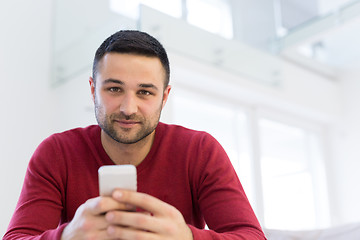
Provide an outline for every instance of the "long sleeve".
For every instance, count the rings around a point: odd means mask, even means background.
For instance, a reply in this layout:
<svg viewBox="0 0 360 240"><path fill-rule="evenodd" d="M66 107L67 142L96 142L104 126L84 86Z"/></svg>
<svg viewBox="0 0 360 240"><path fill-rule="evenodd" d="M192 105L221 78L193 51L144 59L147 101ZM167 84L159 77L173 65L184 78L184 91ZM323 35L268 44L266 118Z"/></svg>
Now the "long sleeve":
<svg viewBox="0 0 360 240"><path fill-rule="evenodd" d="M198 196L197 199L200 209L210 230L203 230L191 228L194 236L194 240L212 239L225 240L233 240L238 239L245 240L260 240L265 238L258 221L247 198L239 180L224 150L216 140L211 137L207 137L202 140L198 150L198 170L193 172L194 186L194 193Z"/></svg>
<svg viewBox="0 0 360 240"><path fill-rule="evenodd" d="M74 130L52 135L41 143L35 151L28 165L22 190L14 213L9 225L7 232L4 236L4 240L13 239L60 239L63 230L67 223L71 221L78 207L89 199L98 196L98 184L97 171L99 166L112 163L101 147L100 138L100 127L94 126L87 128Z"/></svg>
<svg viewBox="0 0 360 240"><path fill-rule="evenodd" d="M14 214L9 225L8 230L3 239L60 239L62 231L65 225L59 227L63 205L62 203L63 199L64 180L59 170L61 162L56 159L58 155L53 147L48 141L44 141L35 152L29 163L20 197Z"/></svg>
<svg viewBox="0 0 360 240"><path fill-rule="evenodd" d="M160 125L157 129L157 135L150 152L146 158L138 167L138 190L152 195L176 207L183 215L185 220L193 232L194 240L211 239L225 240L229 239L234 240L264 240L265 238L258 221L247 198L239 180L225 151L215 139L207 133L194 131L173 125ZM204 230L205 223L210 230Z"/></svg>
<svg viewBox="0 0 360 240"><path fill-rule="evenodd" d="M190 225L188 225L190 228L192 232L194 240L210 240L208 239L217 240L261 240L265 239L264 235L258 232L253 232L251 231L247 232L243 230L241 232L237 233L232 233L228 232L224 233L219 233L212 230L207 230L195 228L194 226Z"/></svg>

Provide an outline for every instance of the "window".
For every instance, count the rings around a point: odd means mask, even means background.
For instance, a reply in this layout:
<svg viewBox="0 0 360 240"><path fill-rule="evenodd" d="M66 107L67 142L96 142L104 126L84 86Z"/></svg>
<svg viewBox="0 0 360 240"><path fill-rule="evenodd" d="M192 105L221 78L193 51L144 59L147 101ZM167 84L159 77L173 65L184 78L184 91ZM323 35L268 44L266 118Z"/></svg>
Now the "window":
<svg viewBox="0 0 360 240"><path fill-rule="evenodd" d="M282 123L277 121L261 118L259 121L261 168L262 178L265 225L269 228L275 228L299 230L302 229L310 229L321 224L317 220L317 208L324 208L316 202L315 193L326 195L326 185L321 188L317 188L313 174L318 174L322 170L316 166L316 162L321 163L322 160L319 136L312 131Z"/></svg>
<svg viewBox="0 0 360 240"><path fill-rule="evenodd" d="M143 4L174 17L178 18L182 18L189 23L212 33L218 34L226 38L231 39L233 36L231 8L227 0L153 0L135 0L131 1L125 0L110 0L110 9L115 12L127 17L134 19L139 19L139 5Z"/></svg>
<svg viewBox="0 0 360 240"><path fill-rule="evenodd" d="M240 110L236 111L230 106L226 106L220 101L215 102L203 97L202 98L186 91L181 91L177 89L177 93L172 96L174 110L173 117L177 125L179 124L189 128L205 131L209 133L217 139L226 151L240 179L250 201L253 201L254 197L252 182L252 174L250 160L250 146L247 125L248 127L248 120L246 114Z"/></svg>
<svg viewBox="0 0 360 240"><path fill-rule="evenodd" d="M139 19L139 5L141 4L146 5L155 9L162 12L174 17L182 17L182 4L181 0L134 0L130 1L126 0L110 0L110 9L115 12L133 19Z"/></svg>
<svg viewBox="0 0 360 240"><path fill-rule="evenodd" d="M191 24L208 31L222 36L229 39L233 38L232 21L232 16L230 6L228 1L222 0L187 0L187 21Z"/></svg>
<svg viewBox="0 0 360 240"><path fill-rule="evenodd" d="M225 149L241 181L247 195L253 207L264 227L269 228L298 230L303 229L326 227L330 224L330 218L327 194L326 179L323 161L322 133L316 127L312 128L296 124L292 121L283 117L275 118L267 118L265 114L259 115L257 110L253 108L239 107L219 97L215 98L199 93L193 93L189 90L178 88L176 94L172 95L173 122L194 129L207 131L215 137ZM254 181L260 179L259 183ZM254 164L257 160L259 164Z"/></svg>

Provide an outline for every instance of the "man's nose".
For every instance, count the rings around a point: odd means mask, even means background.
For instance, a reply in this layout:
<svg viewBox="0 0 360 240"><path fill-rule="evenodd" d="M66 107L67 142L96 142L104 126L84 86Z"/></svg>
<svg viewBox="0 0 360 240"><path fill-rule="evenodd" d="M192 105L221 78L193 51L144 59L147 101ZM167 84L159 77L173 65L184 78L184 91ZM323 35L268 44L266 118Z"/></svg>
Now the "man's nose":
<svg viewBox="0 0 360 240"><path fill-rule="evenodd" d="M120 105L120 110L124 115L129 116L137 112L138 108L137 104L136 97L130 94L126 94L122 100L121 107Z"/></svg>

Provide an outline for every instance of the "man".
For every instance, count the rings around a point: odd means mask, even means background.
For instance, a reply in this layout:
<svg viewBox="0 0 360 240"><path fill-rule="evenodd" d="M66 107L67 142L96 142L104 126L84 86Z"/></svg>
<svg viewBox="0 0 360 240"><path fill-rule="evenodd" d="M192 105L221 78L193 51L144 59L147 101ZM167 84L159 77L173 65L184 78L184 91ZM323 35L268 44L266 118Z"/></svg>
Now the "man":
<svg viewBox="0 0 360 240"><path fill-rule="evenodd" d="M171 88L169 84L170 73L169 62L165 50L159 42L148 34L137 31L120 31L107 38L96 52L93 67L93 75L89 81L95 107L95 113L98 125L75 129L50 136L38 147L29 163L22 192L15 212L4 239L52 239L177 239L181 240L194 239L266 239L227 156L217 141L207 133L191 130L178 126L159 123L160 114L168 98ZM98 197L98 186L97 171L101 165L130 164L137 166L138 192L116 189L110 197ZM205 230L205 221L210 230Z"/></svg>

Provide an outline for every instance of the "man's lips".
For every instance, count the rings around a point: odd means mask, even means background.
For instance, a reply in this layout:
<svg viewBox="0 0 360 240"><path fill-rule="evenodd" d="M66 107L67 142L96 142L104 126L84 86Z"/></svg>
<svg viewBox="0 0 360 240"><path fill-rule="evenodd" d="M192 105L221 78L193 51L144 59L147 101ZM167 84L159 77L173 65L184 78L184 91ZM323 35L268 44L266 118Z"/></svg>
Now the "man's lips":
<svg viewBox="0 0 360 240"><path fill-rule="evenodd" d="M139 124L141 123L139 121L129 120L113 120L117 123L122 127L129 128Z"/></svg>

